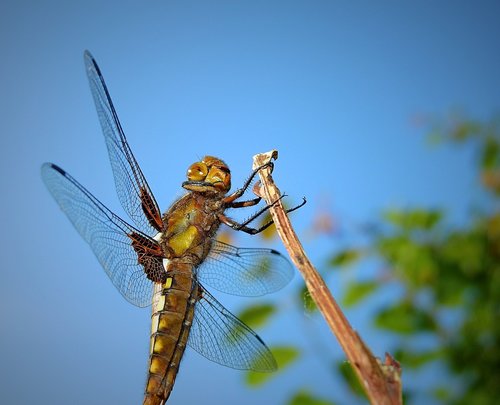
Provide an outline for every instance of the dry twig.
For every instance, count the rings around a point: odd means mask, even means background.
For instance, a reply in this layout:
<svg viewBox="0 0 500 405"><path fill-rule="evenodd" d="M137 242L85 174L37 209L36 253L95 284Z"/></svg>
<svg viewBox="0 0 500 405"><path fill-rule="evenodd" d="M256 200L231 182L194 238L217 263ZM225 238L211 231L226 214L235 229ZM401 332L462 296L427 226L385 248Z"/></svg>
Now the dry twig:
<svg viewBox="0 0 500 405"><path fill-rule="evenodd" d="M278 233L284 244L293 262L302 274L311 297L314 301L340 344L363 386L372 404L383 405L402 405L401 374L400 364L387 353L383 364L374 356L359 336L352 328L322 278L309 260L289 221L281 202L280 201L269 210L273 219ZM264 168L259 173L261 184L260 189L253 189L261 198L262 196L269 205L278 200L281 194L274 182L269 168ZM277 150L259 154L254 156L254 169L272 160L277 158Z"/></svg>

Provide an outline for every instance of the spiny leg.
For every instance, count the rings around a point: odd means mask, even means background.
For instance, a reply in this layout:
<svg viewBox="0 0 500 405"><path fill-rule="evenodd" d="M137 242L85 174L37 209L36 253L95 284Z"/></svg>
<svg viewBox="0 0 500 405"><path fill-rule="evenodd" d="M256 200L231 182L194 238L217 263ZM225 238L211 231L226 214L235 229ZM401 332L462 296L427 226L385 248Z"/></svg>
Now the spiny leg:
<svg viewBox="0 0 500 405"><path fill-rule="evenodd" d="M222 214L219 214L218 217L221 222L235 230L244 232L253 235L257 234L263 231L275 222L271 220L259 228L248 227L247 224L251 222L264 212L273 206L285 196L284 195L270 205L268 205L241 224L234 220ZM301 207L306 204L306 200L303 196L303 202L300 204L285 211L287 214Z"/></svg>
<svg viewBox="0 0 500 405"><path fill-rule="evenodd" d="M253 221L276 204L285 197L288 195L284 194L271 204L267 205L240 224L243 226L248 225L249 223ZM305 197L303 197L303 202L296 206L286 210L287 215L289 213L296 210L304 205L305 205L306 201Z"/></svg>
<svg viewBox="0 0 500 405"><path fill-rule="evenodd" d="M237 202L233 202L227 205L227 208L239 208L253 206L257 204L261 201L262 197L258 197L250 200L241 201Z"/></svg>
<svg viewBox="0 0 500 405"><path fill-rule="evenodd" d="M225 216L226 215L219 214L218 217L221 222L233 229L238 231L242 231L251 235L254 235L261 232L271 225L274 221L270 221L268 224L267 222L263 227L257 229L246 226L239 223L230 218Z"/></svg>
<svg viewBox="0 0 500 405"><path fill-rule="evenodd" d="M248 224L256 219L265 212L275 205L287 195L283 194L275 201L271 204L264 207L245 220L245 221L240 224L242 226L248 225Z"/></svg>

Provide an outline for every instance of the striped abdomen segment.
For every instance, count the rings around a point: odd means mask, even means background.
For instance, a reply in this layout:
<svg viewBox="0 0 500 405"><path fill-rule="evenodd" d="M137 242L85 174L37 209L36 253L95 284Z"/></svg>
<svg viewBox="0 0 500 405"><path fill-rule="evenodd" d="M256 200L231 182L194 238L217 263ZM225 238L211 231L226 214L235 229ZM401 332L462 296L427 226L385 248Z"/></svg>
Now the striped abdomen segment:
<svg viewBox="0 0 500 405"><path fill-rule="evenodd" d="M172 269L174 263L170 262L169 269L171 274L163 285L159 284L155 287L155 299L153 303L152 326L148 374L144 401L144 405L156 405L163 404L168 398L173 387L183 353L187 342L194 313L194 306L198 292L198 288L191 275L192 265L184 264L175 264L175 270Z"/></svg>

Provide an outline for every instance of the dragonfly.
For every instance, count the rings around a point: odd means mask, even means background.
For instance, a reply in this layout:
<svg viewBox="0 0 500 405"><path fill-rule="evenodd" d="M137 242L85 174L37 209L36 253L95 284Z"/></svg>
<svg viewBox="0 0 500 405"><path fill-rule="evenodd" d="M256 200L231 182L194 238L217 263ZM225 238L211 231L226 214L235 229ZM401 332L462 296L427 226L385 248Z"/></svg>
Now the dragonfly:
<svg viewBox="0 0 500 405"><path fill-rule="evenodd" d="M134 225L123 220L104 205L66 171L52 162L43 164L41 170L42 179L59 206L79 233L88 244L114 285L127 301L139 307L152 306L149 360L143 405L164 404L170 396L186 346L190 347L213 362L237 369L264 372L275 371L277 365L272 353L259 336L215 299L205 286L230 294L242 296L259 296L277 291L289 283L293 276L293 268L288 260L275 249L234 247L216 239L216 233L221 224L249 234L257 234L271 225L272 220L255 229L250 223L269 209L269 204L243 222L238 222L225 214L226 210L256 206L260 201L260 197L243 200L244 194L250 187L260 168L273 166L271 162L254 170L242 186L231 193L231 173L226 163L217 157L207 156L187 167L187 178L182 184L185 193L162 214L149 185L127 141L100 69L89 51L84 52L84 62L88 79L107 147L119 201ZM305 198L303 203L287 211L292 211L305 204Z"/></svg>

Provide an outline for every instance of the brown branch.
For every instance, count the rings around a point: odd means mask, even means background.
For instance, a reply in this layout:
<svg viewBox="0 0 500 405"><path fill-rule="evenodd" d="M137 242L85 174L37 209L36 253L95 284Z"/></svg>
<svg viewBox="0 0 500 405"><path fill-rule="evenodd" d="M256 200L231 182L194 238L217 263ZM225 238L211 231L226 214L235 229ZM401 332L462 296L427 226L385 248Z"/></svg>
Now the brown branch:
<svg viewBox="0 0 500 405"><path fill-rule="evenodd" d="M311 297L314 301L337 339L356 373L372 404L382 405L402 405L401 374L400 364L387 353L384 364L375 358L358 334L354 331L323 280L306 255L302 246L286 214L280 200L269 210L276 226L277 231L285 246L293 262L302 274ZM256 186L253 191L269 204L278 200L281 194L274 182L269 168L265 168L258 172L262 185L259 190ZM277 158L277 150L254 156L254 169L272 160Z"/></svg>

